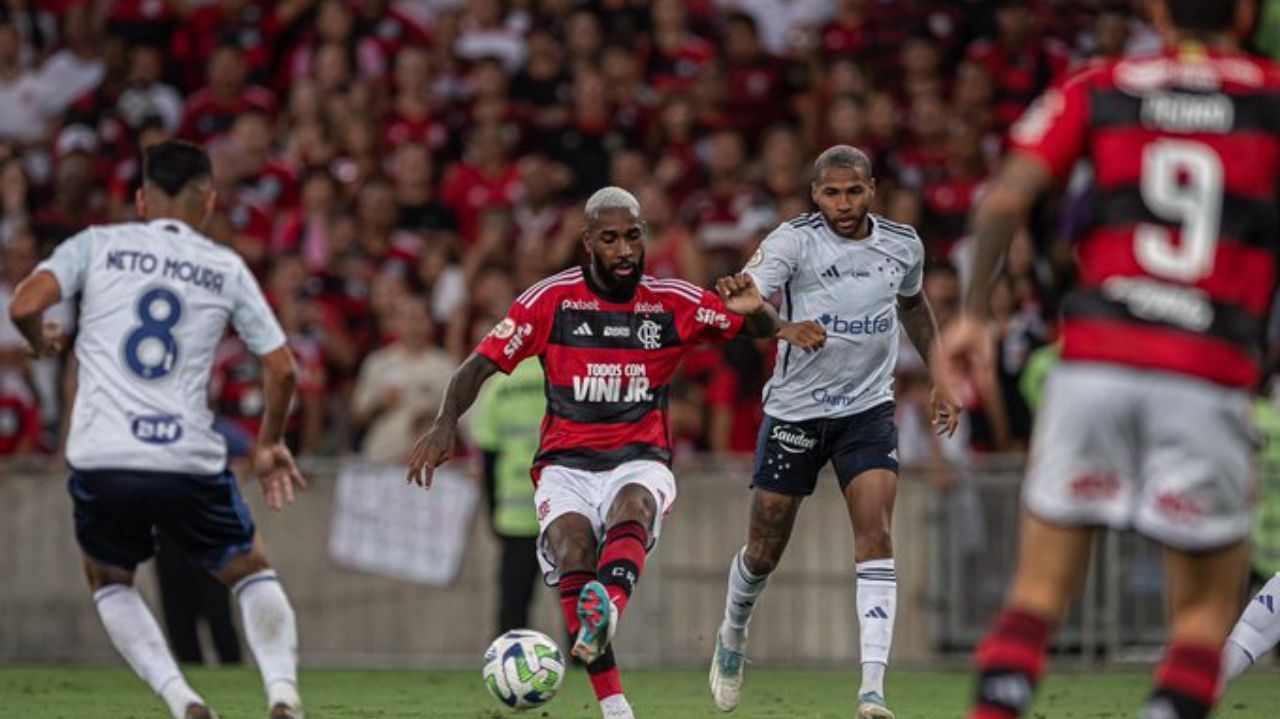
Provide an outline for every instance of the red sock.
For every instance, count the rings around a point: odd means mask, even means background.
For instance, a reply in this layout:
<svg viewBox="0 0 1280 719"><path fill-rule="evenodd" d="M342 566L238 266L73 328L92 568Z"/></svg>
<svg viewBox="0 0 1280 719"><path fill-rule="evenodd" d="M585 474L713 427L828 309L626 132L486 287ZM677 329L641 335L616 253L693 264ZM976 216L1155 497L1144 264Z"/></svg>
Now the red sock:
<svg viewBox="0 0 1280 719"><path fill-rule="evenodd" d="M649 539L649 533L641 523L629 520L609 528L606 533L597 568L597 575L620 614L624 610L644 567Z"/></svg>
<svg viewBox="0 0 1280 719"><path fill-rule="evenodd" d="M969 719L1018 719L1031 703L1036 685L1044 670L1046 648L1052 627L1049 622L1028 613L1013 609L1006 609L1000 615L991 631L978 648L976 658L979 674L978 694L975 705L969 715Z"/></svg>
<svg viewBox="0 0 1280 719"><path fill-rule="evenodd" d="M1164 660L1156 671L1156 688L1147 705L1148 710L1161 706L1160 716L1174 716L1178 719L1203 719L1209 716L1215 703L1221 662L1221 647L1175 642L1168 647Z"/></svg>
<svg viewBox="0 0 1280 719"><path fill-rule="evenodd" d="M595 578L590 571L575 571L561 575L559 585L560 597L559 601L563 616L571 639L575 638L580 628L580 622L577 612L577 607L579 595L584 586Z"/></svg>
<svg viewBox="0 0 1280 719"><path fill-rule="evenodd" d="M597 660L586 667L593 690L597 699L601 701L610 696L623 693L620 677L611 645Z"/></svg>

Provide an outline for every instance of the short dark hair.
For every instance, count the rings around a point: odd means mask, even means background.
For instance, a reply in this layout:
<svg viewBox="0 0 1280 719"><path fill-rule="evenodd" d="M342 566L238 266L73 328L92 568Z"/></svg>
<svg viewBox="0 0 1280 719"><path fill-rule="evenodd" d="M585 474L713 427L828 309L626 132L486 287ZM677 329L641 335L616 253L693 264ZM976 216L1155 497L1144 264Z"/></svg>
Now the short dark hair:
<svg viewBox="0 0 1280 719"><path fill-rule="evenodd" d="M812 170L812 182L816 183L820 180L823 171L832 167L853 168L860 169L868 180L874 176L871 160L863 151L848 145L834 145L821 153L815 161Z"/></svg>
<svg viewBox="0 0 1280 719"><path fill-rule="evenodd" d="M1174 26L1182 30L1205 32L1217 32L1229 29L1233 24L1238 4L1237 0L1164 0Z"/></svg>
<svg viewBox="0 0 1280 719"><path fill-rule="evenodd" d="M148 147L144 154L144 181L153 184L170 197L175 197L193 182L210 179L212 175L211 162L205 150L196 144L179 140L165 140Z"/></svg>

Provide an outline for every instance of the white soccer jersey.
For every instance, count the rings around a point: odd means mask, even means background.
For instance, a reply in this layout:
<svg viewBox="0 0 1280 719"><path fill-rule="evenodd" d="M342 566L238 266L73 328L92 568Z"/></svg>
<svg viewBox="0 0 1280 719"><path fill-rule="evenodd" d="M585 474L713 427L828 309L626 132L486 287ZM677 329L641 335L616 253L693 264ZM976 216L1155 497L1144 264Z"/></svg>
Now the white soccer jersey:
<svg viewBox="0 0 1280 719"><path fill-rule="evenodd" d="M132 469L208 475L223 472L226 464L225 442L213 429L213 414L209 407L208 385L215 352L230 322L253 353L263 355L284 346L285 337L250 270L233 250L220 246L179 221L168 219L89 228L59 245L51 257L38 266L56 277L64 299L80 293L80 324L74 350L80 366L67 450L67 463L75 469Z"/></svg>
<svg viewBox="0 0 1280 719"><path fill-rule="evenodd" d="M892 384L898 349L897 297L917 295L922 288L924 248L914 228L871 215L871 234L861 241L840 237L829 228L819 212L803 214L781 225L767 236L745 269L766 297L781 291L780 314L787 321L813 320L823 325L828 333L825 348L809 355L782 341L778 345L775 370L764 391L766 414L789 422L859 413L892 399Z"/></svg>

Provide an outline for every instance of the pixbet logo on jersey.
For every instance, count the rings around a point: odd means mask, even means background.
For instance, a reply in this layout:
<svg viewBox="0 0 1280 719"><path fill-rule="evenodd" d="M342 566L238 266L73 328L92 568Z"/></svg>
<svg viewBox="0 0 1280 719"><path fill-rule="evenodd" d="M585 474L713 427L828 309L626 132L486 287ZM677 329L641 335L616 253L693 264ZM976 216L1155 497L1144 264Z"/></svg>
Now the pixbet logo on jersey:
<svg viewBox="0 0 1280 719"><path fill-rule="evenodd" d="M878 334L891 332L894 328L892 309L878 316L870 316L861 318L847 319L835 314L825 313L817 319L829 332L836 334L851 335Z"/></svg>

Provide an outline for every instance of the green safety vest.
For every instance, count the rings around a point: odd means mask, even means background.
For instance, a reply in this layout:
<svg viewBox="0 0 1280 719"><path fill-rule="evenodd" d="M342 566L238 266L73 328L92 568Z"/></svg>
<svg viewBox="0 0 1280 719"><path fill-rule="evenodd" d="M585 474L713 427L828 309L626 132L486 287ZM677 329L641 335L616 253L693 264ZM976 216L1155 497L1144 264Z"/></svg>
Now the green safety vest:
<svg viewBox="0 0 1280 719"><path fill-rule="evenodd" d="M1254 553L1253 558L1254 567L1266 577L1280 570L1280 410L1270 398L1257 398L1254 403L1254 419L1262 447L1258 463L1258 497L1257 512L1253 536Z"/></svg>
<svg viewBox="0 0 1280 719"><path fill-rule="evenodd" d="M509 375L496 374L486 383L476 403L472 428L476 444L483 450L497 454L496 466L494 528L501 536L535 536L539 530L534 501L534 491L530 470L539 447L540 428L545 412L544 376L540 361L524 361Z"/></svg>

